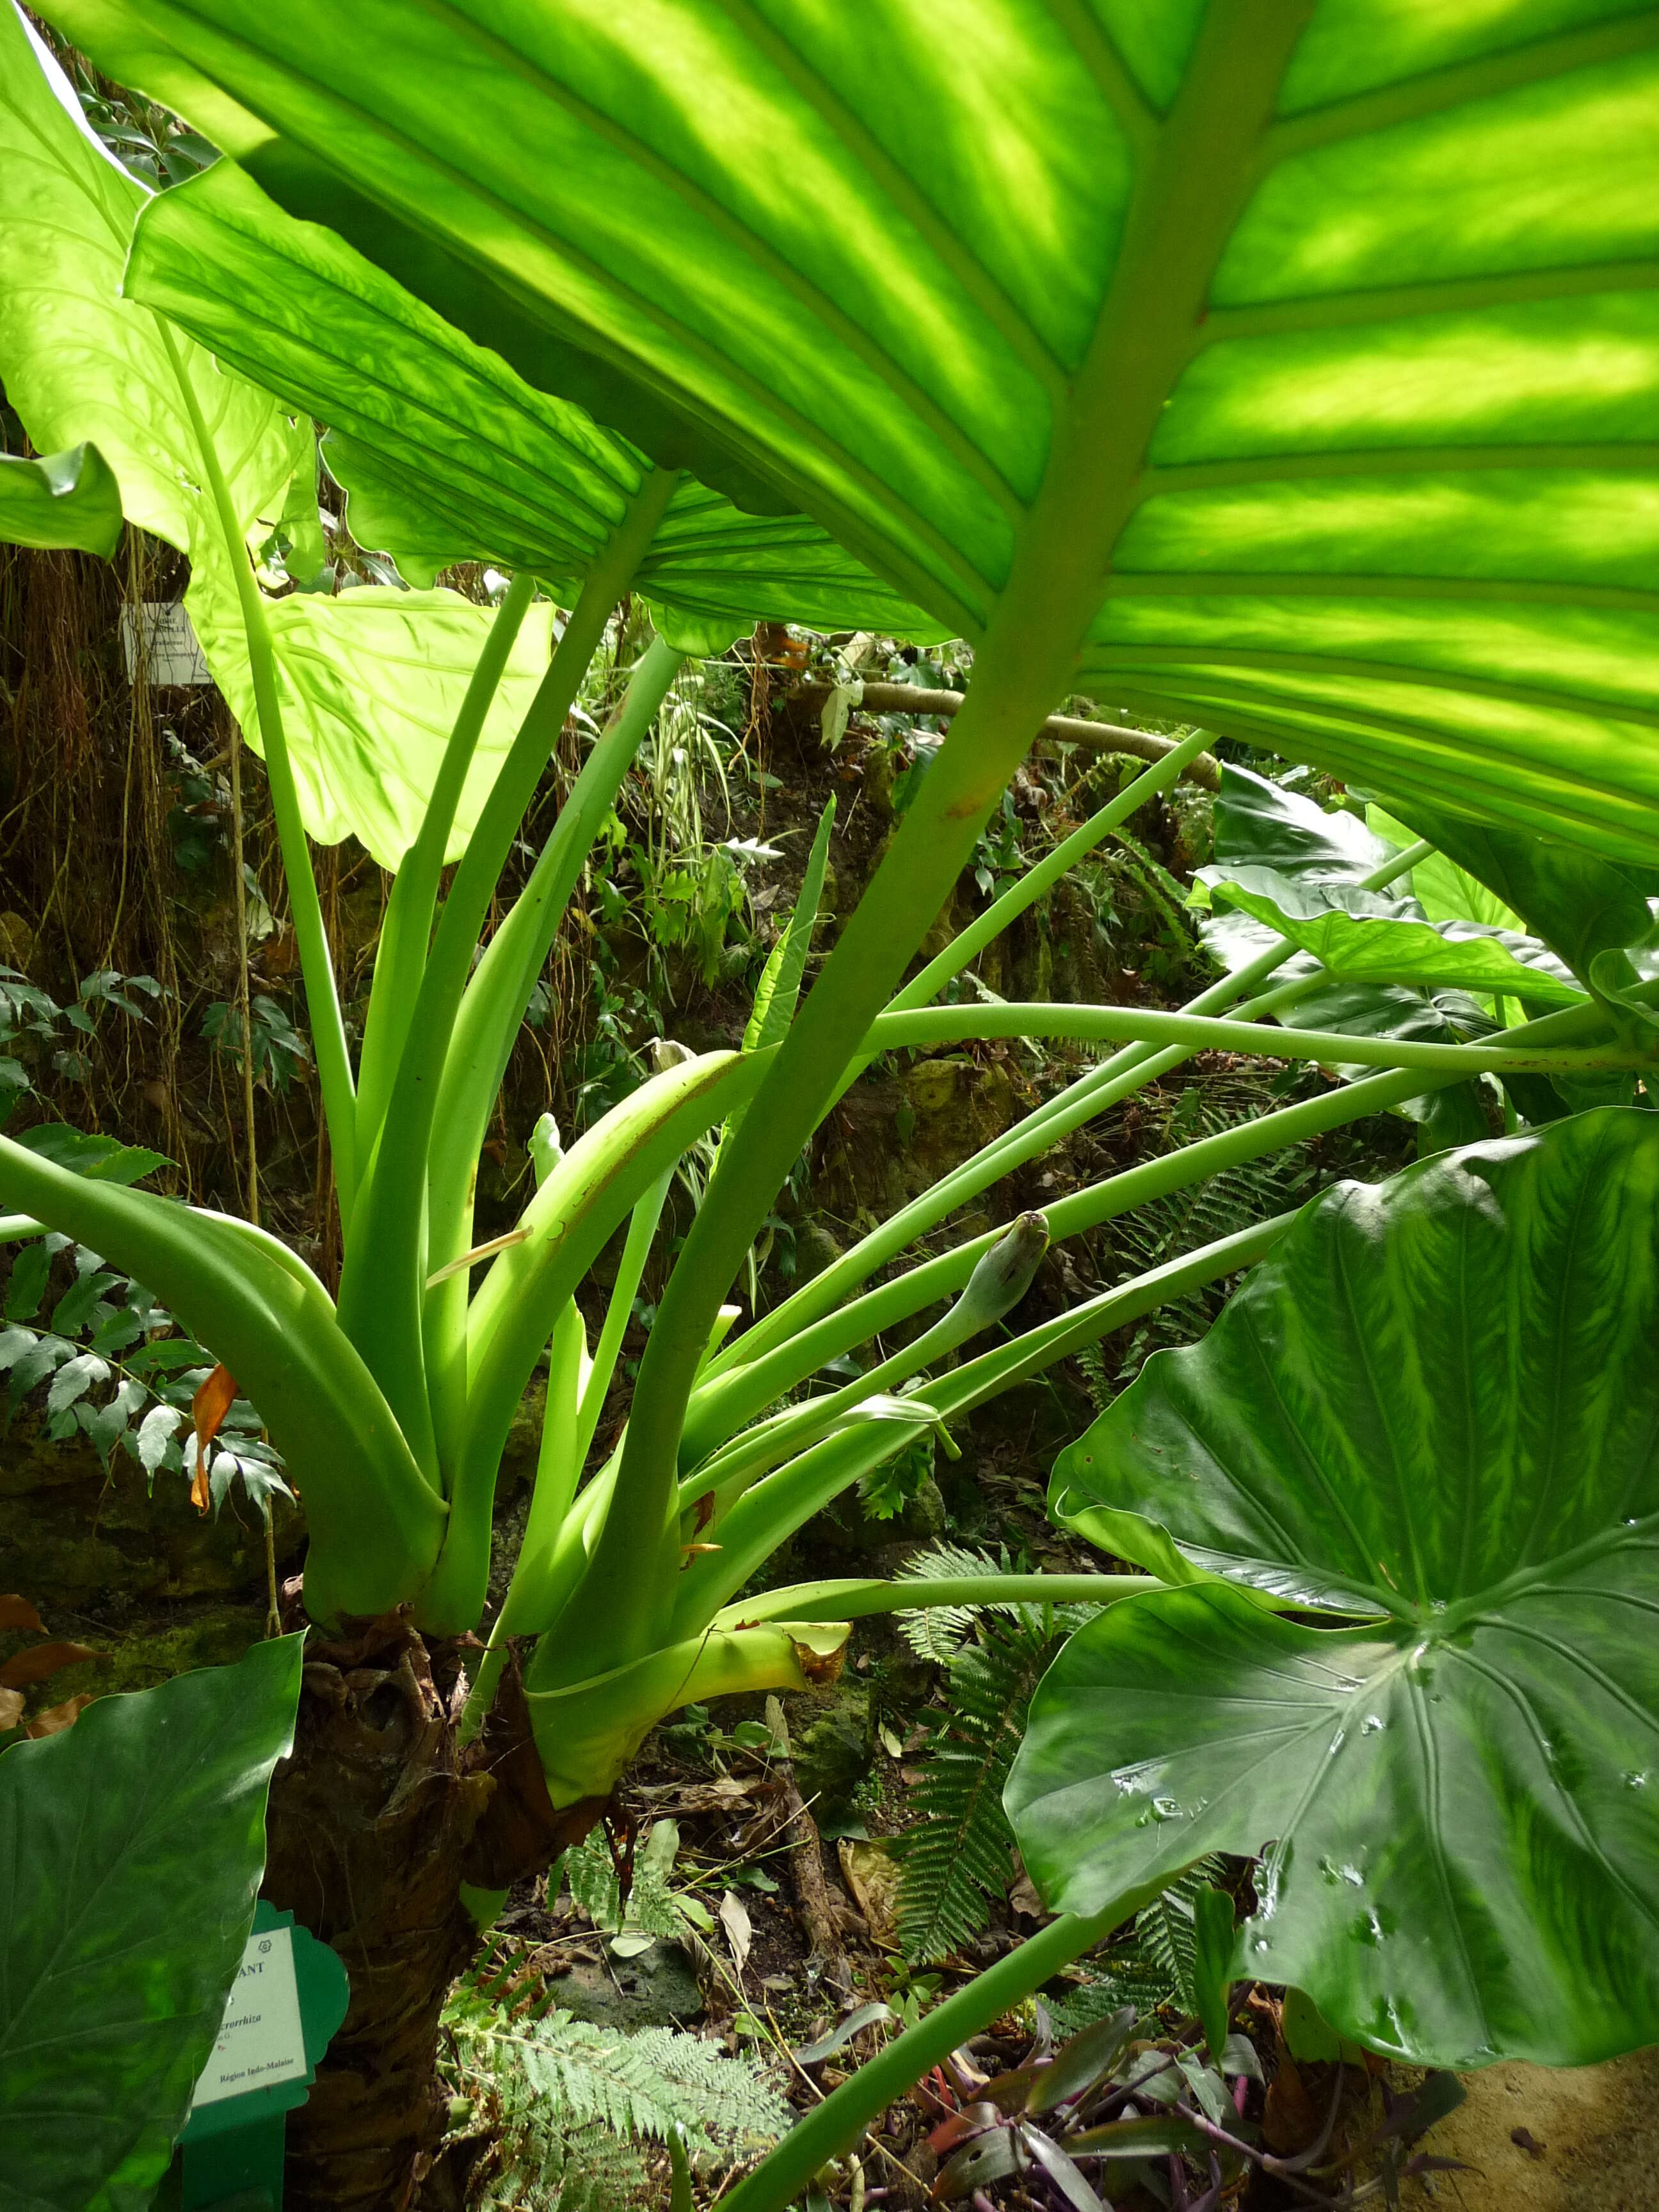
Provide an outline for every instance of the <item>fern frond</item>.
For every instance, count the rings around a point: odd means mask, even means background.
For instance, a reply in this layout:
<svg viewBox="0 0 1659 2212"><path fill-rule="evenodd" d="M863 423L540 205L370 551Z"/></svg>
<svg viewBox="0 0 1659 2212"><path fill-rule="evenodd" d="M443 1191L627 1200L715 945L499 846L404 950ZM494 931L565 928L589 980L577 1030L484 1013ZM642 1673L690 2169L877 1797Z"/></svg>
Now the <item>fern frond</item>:
<svg viewBox="0 0 1659 2212"><path fill-rule="evenodd" d="M650 2174L641 2152L597 2125L568 2130L522 2100L515 2108L501 2102L490 2112L495 2137L471 2173L477 2212L622 2212L622 2208L647 2203L650 2195Z"/></svg>
<svg viewBox="0 0 1659 2212"><path fill-rule="evenodd" d="M1085 1978L1048 2002L1055 2025L1065 2033L1075 2033L1130 2002L1146 2014L1170 2005L1190 2015L1194 2010L1195 1900L1201 1890L1221 1882L1224 1870L1221 1857L1212 1856L1198 1861L1139 1911L1128 1935L1082 1968Z"/></svg>
<svg viewBox="0 0 1659 2212"><path fill-rule="evenodd" d="M1153 2014L1166 1999L1164 1983L1157 1970L1127 1954L1120 1964L1106 1966L1102 1961L1092 1962L1085 1978L1068 1986L1063 1993L1044 1997L1056 2033L1062 2038L1073 2036L1118 2012L1126 2004L1133 2004L1139 2016Z"/></svg>
<svg viewBox="0 0 1659 2212"><path fill-rule="evenodd" d="M566 1857L565 1874L574 1900L588 1916L595 1928L606 1932L672 1938L684 1936L690 1923L670 1884L679 1844L679 1830L673 1820L659 1820L653 1824L635 1856L630 1892L624 1905L615 1861L603 1826L595 1827Z"/></svg>
<svg viewBox="0 0 1659 2212"><path fill-rule="evenodd" d="M937 1664L948 1665L963 1649L978 1616L990 1613L1008 1617L1036 1616L1036 1609L1024 1601L989 1601L970 1605L938 1607L895 1614L896 1626L914 1653ZM941 1540L914 1554L894 1578L901 1584L907 1580L995 1576L1016 1571L1005 1546L998 1558ZM1098 1609L1092 1606L1073 1603L1053 1608L1056 1626L1074 1629Z"/></svg>
<svg viewBox="0 0 1659 2212"><path fill-rule="evenodd" d="M490 2212L607 2212L642 2200L648 2172L636 2146L683 2130L690 2154L704 2161L769 2148L791 2124L791 2110L763 2067L676 2029L653 2028L629 2033L581 2021L551 2004L535 1953L503 1937L492 1945L452 1993L444 2010L445 2075L491 2130L480 2202Z"/></svg>
<svg viewBox="0 0 1659 2212"><path fill-rule="evenodd" d="M1013 1620L987 1620L979 1624L980 1640L964 1645L950 1661L950 1710L935 1739L911 1801L917 1820L895 1843L901 1869L896 1915L900 1947L913 1966L944 1958L986 1926L990 1899L1004 1894L1013 1875L1012 1838L1002 1805L1003 1787L1024 1731L1030 1698L1064 1637L1033 1607L1021 1607Z"/></svg>
<svg viewBox="0 0 1659 2212"><path fill-rule="evenodd" d="M1115 1257L1127 1276L1141 1273L1279 1213L1290 1211L1314 1194L1319 1179L1304 1146L1237 1164L1206 1180L1144 1205L1113 1224ZM1196 1341L1208 1329L1227 1294L1225 1284L1216 1284L1164 1305L1139 1327L1115 1377L1108 1375L1101 1351L1086 1347L1079 1358L1092 1395L1102 1410L1137 1373L1153 1350ZM1178 1146L1233 1128L1267 1110L1274 1100L1259 1078L1224 1076L1184 1091L1169 1118L1167 1133Z"/></svg>
<svg viewBox="0 0 1659 2212"><path fill-rule="evenodd" d="M909 1649L920 1657L944 1666L955 1657L971 1632L976 1614L985 1608L954 1605L896 1614L896 1626ZM975 1577L1006 1571L1006 1553L1000 1561L983 1553L940 1540L913 1555L894 1578L898 1581Z"/></svg>
<svg viewBox="0 0 1659 2212"><path fill-rule="evenodd" d="M1219 1881L1223 1871L1220 1858L1212 1856L1195 1863L1137 1915L1129 1950L1160 1978L1169 1993L1161 2002L1176 2002L1189 2014L1196 2008L1194 1974L1196 1940L1194 1902L1200 1891Z"/></svg>
<svg viewBox="0 0 1659 2212"><path fill-rule="evenodd" d="M659 2027L624 2034L555 2012L526 2030L471 2030L473 2047L488 2043L495 2071L508 2067L521 2074L533 2093L556 2107L567 2124L599 2124L623 2139L664 2141L675 2125L682 2126L699 2150L750 2148L776 2140L789 2123L788 2108L761 2071L683 2031Z"/></svg>

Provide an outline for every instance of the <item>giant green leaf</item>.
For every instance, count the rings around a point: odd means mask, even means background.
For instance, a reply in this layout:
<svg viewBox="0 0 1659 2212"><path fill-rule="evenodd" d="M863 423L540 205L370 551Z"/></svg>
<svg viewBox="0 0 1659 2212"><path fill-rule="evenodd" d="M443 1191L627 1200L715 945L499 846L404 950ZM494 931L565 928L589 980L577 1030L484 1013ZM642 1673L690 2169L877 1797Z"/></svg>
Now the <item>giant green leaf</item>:
<svg viewBox="0 0 1659 2212"><path fill-rule="evenodd" d="M1332 978L1277 1011L1285 1026L1460 1044L1491 1033L1496 1024L1464 987L1466 955L1448 950L1441 931L1425 928L1425 908L1414 899L1367 891L1363 879L1389 859L1395 848L1380 830L1343 809L1328 810L1287 785L1228 763L1224 768L1214 816L1215 864L1200 869L1190 904L1212 908L1200 931L1207 951L1230 969L1252 959L1285 934L1304 948L1279 972L1279 981L1307 983L1318 973L1315 958L1331 957ZM1419 1124L1419 1148L1426 1152L1480 1136L1486 1127L1479 1084L1469 1081L1402 1103L1396 1110ZM1431 853L1418 866L1434 890L1453 890L1464 878L1438 854ZM1546 1120L1561 1109L1546 1079L1533 1079L1530 1119ZM1399 924L1377 954L1358 922ZM1233 896L1225 887L1234 883L1270 891L1267 902ZM1339 1068L1346 1080L1361 1079L1358 1063ZM1526 947L1531 958L1550 957L1536 945ZM1556 984L1570 981L1558 967Z"/></svg>
<svg viewBox="0 0 1659 2212"><path fill-rule="evenodd" d="M1651 924L1647 899L1659 890L1659 874L1648 868L1636 868L1561 844L1449 817L1415 804L1411 810L1416 834L1429 838L1464 872L1493 892L1583 979L1597 955L1640 941Z"/></svg>
<svg viewBox="0 0 1659 2212"><path fill-rule="evenodd" d="M1007 1797L1024 1856L1051 1905L1086 1911L1209 1851L1264 1852L1256 1910L1241 1930L1238 1972L1304 1988L1343 2033L1423 2063L1480 2064L1501 2055L1580 2064L1659 2039L1659 1116L1613 1108L1437 1158L1376 1187L1344 1184L1311 1206L1197 1346L1159 1355L1054 1468L1060 1509L1123 1556L1190 1584L1115 1607L1075 1637L1040 1688ZM1354 1625L1322 1626L1266 1610L1258 1594L1358 1615Z"/></svg>
<svg viewBox="0 0 1659 2212"><path fill-rule="evenodd" d="M221 374L209 354L179 338L176 372L155 317L119 302L120 277L136 215L148 195L90 134L73 93L21 13L0 9L0 198L7 211L0 230L0 380L38 451L53 452L93 442L118 480L125 518L186 553L216 531L185 388L218 448L237 510L249 523L268 508L274 518L299 448L293 428L265 394Z"/></svg>
<svg viewBox="0 0 1659 2212"><path fill-rule="evenodd" d="M123 523L119 488L96 447L83 443L67 452L28 459L0 453L0 541L37 548L84 550L109 558L118 543Z"/></svg>
<svg viewBox="0 0 1659 2212"><path fill-rule="evenodd" d="M1414 866L1404 881L1431 920L1456 919L1480 921L1520 931L1523 927L1520 918L1497 894L1444 854L1436 851ZM1401 849L1415 842L1412 832L1383 809L1371 805L1366 809L1366 823L1375 834Z"/></svg>
<svg viewBox="0 0 1659 2212"><path fill-rule="evenodd" d="M1397 897L1342 885L1302 886L1264 868L1244 868L1211 881L1212 901L1245 913L1316 959L1335 977L1524 996L1552 1008L1582 1003L1584 995L1565 965L1539 940L1486 924L1458 921L1430 922L1415 899Z"/></svg>
<svg viewBox="0 0 1659 2212"><path fill-rule="evenodd" d="M1079 683L1118 705L1267 741L1378 789L1644 861L1658 855L1659 536L1659 10L1615 0L1209 0L870 1L853 10L808 0L364 1L52 0L48 12L108 70L186 112L293 211L325 219L534 382L568 392L663 459L711 439L941 622L982 642L981 666L1023 672L1015 721ZM968 722L956 750L1005 754Z"/></svg>
<svg viewBox="0 0 1659 2212"><path fill-rule="evenodd" d="M208 489L201 438L210 438L242 520L276 520L289 477L311 454L310 425L293 423L268 393L222 369L211 356L119 292L134 222L149 194L106 155L81 119L74 94L15 12L0 9L0 379L36 446L50 449L94 440L118 483L126 518L191 555L193 579L186 603L214 673L252 742L259 744L248 663L226 545ZM353 830L386 866L394 866L417 830L434 769L492 617L455 594L366 590L333 601L309 595L272 603L285 728L308 830L331 842ZM451 839L458 854L547 662L551 609L543 605L526 622L480 743Z"/></svg>
<svg viewBox="0 0 1659 2212"><path fill-rule="evenodd" d="M272 600L266 610L276 647L277 685L289 749L307 833L325 844L354 834L384 867L394 870L418 833L453 721L489 627L489 612L447 589L406 592L365 586L330 599L306 592ZM448 841L447 859L459 859L548 664L553 610L544 600L528 610L475 751ZM258 743L258 714L239 610L228 574L217 563L197 572L187 602L213 672L243 729Z"/></svg>
<svg viewBox="0 0 1659 2212"><path fill-rule="evenodd" d="M143 2212L167 2166L196 2083L213 2046L251 1923L265 1856L265 1797L273 1766L291 1747L303 1639L295 1636L257 1644L238 1665L187 1673L150 1690L97 1699L70 1729L0 1753L0 2207L25 2212Z"/></svg>
<svg viewBox="0 0 1659 2212"><path fill-rule="evenodd" d="M586 573L651 466L642 453L571 405L529 386L500 356L472 342L331 231L288 216L234 165L222 162L149 204L137 226L124 289L188 330L222 362L332 426L325 452L331 471L349 492L348 519L357 542L392 551L405 574L418 579L459 560L483 561L561 580ZM689 477L683 481L637 574L640 590L673 611L748 628L758 618L796 619L824 629L860 627L937 635L937 626L854 562L819 526L797 515L752 515Z"/></svg>

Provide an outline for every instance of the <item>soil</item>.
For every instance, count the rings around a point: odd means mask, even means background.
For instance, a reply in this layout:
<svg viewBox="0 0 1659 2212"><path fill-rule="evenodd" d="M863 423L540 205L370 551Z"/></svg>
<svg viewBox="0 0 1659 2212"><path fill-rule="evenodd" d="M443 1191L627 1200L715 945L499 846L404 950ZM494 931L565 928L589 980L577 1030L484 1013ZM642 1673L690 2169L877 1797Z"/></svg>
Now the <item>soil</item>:
<svg viewBox="0 0 1659 2212"><path fill-rule="evenodd" d="M1659 2199L1659 2047L1594 2067L1560 2071L1521 2063L1504 2063L1462 2078L1467 2101L1434 2130L1426 2145L1434 2154L1462 2160L1472 2171L1418 2179L1402 2191L1404 2212L1651 2212Z"/></svg>

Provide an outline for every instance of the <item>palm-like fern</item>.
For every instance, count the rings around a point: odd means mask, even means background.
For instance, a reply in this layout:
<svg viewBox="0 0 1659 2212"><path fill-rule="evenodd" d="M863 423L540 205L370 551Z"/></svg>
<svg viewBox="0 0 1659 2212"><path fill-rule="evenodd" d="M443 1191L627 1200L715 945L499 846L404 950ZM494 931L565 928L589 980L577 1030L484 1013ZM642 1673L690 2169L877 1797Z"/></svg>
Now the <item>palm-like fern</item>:
<svg viewBox="0 0 1659 2212"><path fill-rule="evenodd" d="M901 1867L896 1930L906 1957L914 1965L943 1959L986 1925L990 1899L1004 1895L1013 1873L1012 1834L1002 1806L1002 1790L1024 1730L1030 1697L1064 1637L1033 1608L1024 1607L1017 1620L987 1620L950 1661L950 1704L927 1755L925 1771L910 1799L917 1820L896 1841Z"/></svg>
<svg viewBox="0 0 1659 2212"><path fill-rule="evenodd" d="M1142 1206L1115 1223L1115 1255L1129 1274L1139 1274L1299 1205L1314 1194L1318 1176L1303 1146L1243 1164ZM1223 1281L1167 1303L1139 1326L1115 1376L1108 1374L1100 1348L1088 1347L1079 1358L1092 1394L1103 1409L1157 1348L1194 1342L1205 1334L1229 1293ZM1172 1148L1211 1136L1256 1117L1277 1102L1260 1077L1223 1075L1185 1089L1172 1111L1165 1133Z"/></svg>
<svg viewBox="0 0 1659 2212"><path fill-rule="evenodd" d="M1012 1603L936 1608L899 1616L900 1630L915 1651L949 1668L951 1693L911 1801L918 1819L896 1844L901 1868L897 1917L900 1944L913 1966L943 1958L986 1926L990 1900L1005 1893L1013 1872L1013 1838L1002 1808L1002 1789L1024 1731L1030 1694L1065 1637L1095 1610L1084 1605L1046 1607ZM904 1571L908 1577L982 1577L1008 1571L1010 1562L956 1546L939 1544L914 1558Z"/></svg>
<svg viewBox="0 0 1659 2212"><path fill-rule="evenodd" d="M492 2140L476 2173L485 2212L610 2212L641 2198L649 2179L641 2143L665 2141L679 2128L693 2156L741 2155L775 2142L790 2124L790 2110L762 2068L680 2031L659 2027L627 2033L580 2021L553 2005L530 1950L500 1938L453 1993L444 2012L446 2074L471 2114L464 2132L488 2131Z"/></svg>
<svg viewBox="0 0 1659 2212"><path fill-rule="evenodd" d="M1213 1855L1197 1862L1139 1912L1128 1934L1081 1970L1085 1978L1065 1995L1049 2000L1049 2008L1058 2030L1072 2034L1132 2002L1144 2014L1170 2004L1191 2015L1197 2005L1194 1977L1196 1933L1194 1903L1200 1890L1223 1881L1224 1861Z"/></svg>

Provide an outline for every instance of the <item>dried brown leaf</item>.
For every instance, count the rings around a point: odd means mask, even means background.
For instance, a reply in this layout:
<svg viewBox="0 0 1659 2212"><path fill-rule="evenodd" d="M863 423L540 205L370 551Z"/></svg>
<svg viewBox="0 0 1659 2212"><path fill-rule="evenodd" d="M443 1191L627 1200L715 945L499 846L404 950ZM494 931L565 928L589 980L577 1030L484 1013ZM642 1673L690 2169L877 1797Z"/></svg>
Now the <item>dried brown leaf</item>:
<svg viewBox="0 0 1659 2212"><path fill-rule="evenodd" d="M72 1726L82 1711L94 1700L94 1692L82 1692L37 1715L27 1723L26 1733L30 1739L40 1739L53 1735Z"/></svg>
<svg viewBox="0 0 1659 2212"><path fill-rule="evenodd" d="M63 1668L95 1658L99 1655L91 1649L72 1642L55 1641L27 1648L15 1654L0 1669L0 1688L23 1688L44 1679Z"/></svg>
<svg viewBox="0 0 1659 2212"><path fill-rule="evenodd" d="M209 1510L210 1499L208 1474L211 1446L238 1394L236 1379L222 1364L217 1364L199 1385L191 1401L191 1415L196 1443L196 1466L190 1492L191 1502L203 1515Z"/></svg>

